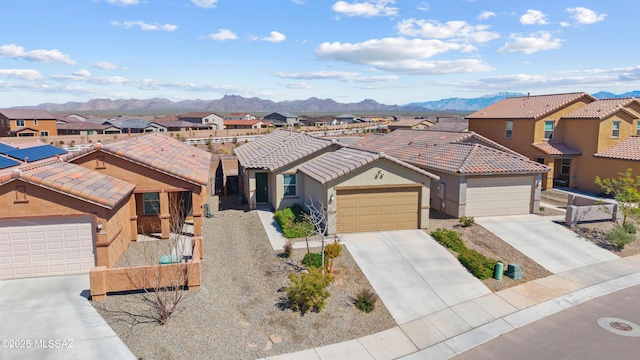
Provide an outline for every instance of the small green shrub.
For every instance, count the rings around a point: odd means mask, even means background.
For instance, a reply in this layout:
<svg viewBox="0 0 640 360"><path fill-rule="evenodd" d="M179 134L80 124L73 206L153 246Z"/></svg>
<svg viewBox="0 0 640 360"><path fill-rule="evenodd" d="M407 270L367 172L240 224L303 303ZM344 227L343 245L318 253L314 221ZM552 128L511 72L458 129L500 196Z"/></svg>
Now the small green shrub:
<svg viewBox="0 0 640 360"><path fill-rule="evenodd" d="M444 246L458 253L462 251L466 248L461 237L460 237L459 233L453 230L440 228L430 233L433 238Z"/></svg>
<svg viewBox="0 0 640 360"><path fill-rule="evenodd" d="M622 226L616 225L614 228L605 234L607 241L621 250L624 249L625 245L635 240L635 235L628 233L626 229Z"/></svg>
<svg viewBox="0 0 640 360"><path fill-rule="evenodd" d="M298 238L307 236L313 232L313 225L304 219L304 213L301 206L295 203L294 206L276 211L274 217L280 226L283 232L284 238Z"/></svg>
<svg viewBox="0 0 640 360"><path fill-rule="evenodd" d="M375 304L377 300L377 295L373 292L367 289L361 289L357 294L354 303L357 308L365 313L369 313L375 309Z"/></svg>
<svg viewBox="0 0 640 360"><path fill-rule="evenodd" d="M630 222L625 222L623 225L623 227L627 233L632 234L636 234L637 230L634 224Z"/></svg>
<svg viewBox="0 0 640 360"><path fill-rule="evenodd" d="M492 277L494 270L497 261L490 259L486 257L482 254L472 249L466 249L458 253L458 259L460 263L464 266L476 277L481 280L487 279Z"/></svg>
<svg viewBox="0 0 640 360"><path fill-rule="evenodd" d="M473 216L464 216L459 219L459 223L463 226L461 227L469 227L475 224L475 220Z"/></svg>
<svg viewBox="0 0 640 360"><path fill-rule="evenodd" d="M304 272L297 274L292 272L288 275L291 285L285 288L285 292L289 298L292 309L304 313L310 310L317 312L321 311L326 304L326 299L330 296L330 292L325 288L330 285L334 278L329 274L323 275L319 269L312 268L309 272Z"/></svg>
<svg viewBox="0 0 640 360"><path fill-rule="evenodd" d="M322 257L321 253L310 252L311 258L311 265L309 262L309 253L305 254L305 255L301 261L302 264L309 268L309 267L320 268L322 267ZM324 261L325 259L325 267L328 259L325 255Z"/></svg>

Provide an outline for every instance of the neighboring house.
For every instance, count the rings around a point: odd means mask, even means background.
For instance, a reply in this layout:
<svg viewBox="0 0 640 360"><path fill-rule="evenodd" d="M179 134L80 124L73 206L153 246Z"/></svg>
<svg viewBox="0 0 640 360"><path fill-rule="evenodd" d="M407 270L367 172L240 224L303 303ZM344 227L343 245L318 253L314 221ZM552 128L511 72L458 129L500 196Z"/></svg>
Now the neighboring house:
<svg viewBox="0 0 640 360"><path fill-rule="evenodd" d="M351 232L424 228L428 227L429 217L430 182L439 180L437 176L383 153L349 148L336 141L321 139L301 132L277 130L272 133L258 138L235 149L239 162L242 189L252 209L261 204L269 205L275 209L282 209L297 203L321 202L327 209L329 234Z"/></svg>
<svg viewBox="0 0 640 360"><path fill-rule="evenodd" d="M464 118L460 117L436 117L434 118L429 118L426 120L432 123L432 125L428 127L428 130L443 131L457 131L455 132L468 131L469 129L468 120Z"/></svg>
<svg viewBox="0 0 640 360"><path fill-rule="evenodd" d="M209 125L190 122L186 121L177 120L173 121L168 121L160 122L160 125L166 127L168 131L189 131L210 130L211 128Z"/></svg>
<svg viewBox="0 0 640 360"><path fill-rule="evenodd" d="M328 116L318 117L311 117L305 116L300 118L300 122L305 126L321 127L325 127L330 123L333 121L333 117Z"/></svg>
<svg viewBox="0 0 640 360"><path fill-rule="evenodd" d="M190 112L185 114L178 116L178 120L182 121L186 121L194 123L203 124L209 125L212 129L217 130L224 130L224 118L217 114L210 112Z"/></svg>
<svg viewBox="0 0 640 360"><path fill-rule="evenodd" d="M438 176L440 180L432 180L431 189L431 208L455 217L470 216L493 216L519 214L538 213L540 205L540 186L542 177L549 169L486 138L477 134L468 132L449 132L410 130L397 130L385 135L376 135L365 137L351 146L358 148L380 151Z"/></svg>
<svg viewBox="0 0 640 360"><path fill-rule="evenodd" d="M260 120L225 120L224 125L225 129L260 129L268 127L268 123Z"/></svg>
<svg viewBox="0 0 640 360"><path fill-rule="evenodd" d="M105 129L109 129L109 126L90 122L82 121L69 121L64 123L58 123L57 127L58 135L82 135L86 136L88 135L103 134Z"/></svg>
<svg viewBox="0 0 640 360"><path fill-rule="evenodd" d="M20 137L27 136L35 136L44 137L57 135L57 118L43 110L19 109L0 109L0 136L9 137L16 136Z"/></svg>
<svg viewBox="0 0 640 360"><path fill-rule="evenodd" d="M341 115L336 116L334 120L339 124L350 124L362 121L357 117L351 114L343 114Z"/></svg>
<svg viewBox="0 0 640 360"><path fill-rule="evenodd" d="M425 119L403 118L396 121L390 122L388 125L389 130L405 129L408 130L422 130L427 129L434 124L429 121Z"/></svg>
<svg viewBox="0 0 640 360"><path fill-rule="evenodd" d="M109 127L103 130L103 133L107 134L118 133L140 133L161 132L165 132L168 130L167 127L159 123L141 119L114 119L105 121L101 124Z"/></svg>
<svg viewBox="0 0 640 360"><path fill-rule="evenodd" d="M263 120L269 121L273 125L277 127L290 126L299 125L299 117L293 114L285 112L274 112L264 117Z"/></svg>
<svg viewBox="0 0 640 360"><path fill-rule="evenodd" d="M224 120L256 120L256 117L250 114L246 113L228 113L224 118Z"/></svg>
<svg viewBox="0 0 640 360"><path fill-rule="evenodd" d="M629 167L638 169L636 161L627 159L615 159L595 155L609 153L607 149L613 149L631 136L639 133L640 102L634 98L612 99L596 99L587 93L570 93L508 98L468 116L470 130L475 131L536 161L546 165L552 169L543 183L543 188L547 189L555 186L576 188L599 193L601 189L594 182L596 176L607 177L617 177L617 173Z"/></svg>

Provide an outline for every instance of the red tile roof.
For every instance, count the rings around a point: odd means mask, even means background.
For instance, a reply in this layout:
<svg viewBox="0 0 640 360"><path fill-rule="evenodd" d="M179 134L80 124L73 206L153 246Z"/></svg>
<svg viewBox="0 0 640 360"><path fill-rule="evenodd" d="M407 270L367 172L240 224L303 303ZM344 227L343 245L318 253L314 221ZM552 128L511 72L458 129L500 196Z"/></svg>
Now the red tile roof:
<svg viewBox="0 0 640 360"><path fill-rule="evenodd" d="M398 130L386 135L368 137L354 144L354 147L375 151L381 151L388 155L405 162L429 170L436 170L464 174L490 174L499 173L504 174L541 173L549 171L548 167L544 166L472 132L450 132L407 130Z"/></svg>
<svg viewBox="0 0 640 360"><path fill-rule="evenodd" d="M548 155L556 157L561 156L575 156L582 155L581 151L580 151L562 143L551 143L544 142L540 143L533 143L532 146Z"/></svg>
<svg viewBox="0 0 640 360"><path fill-rule="evenodd" d="M582 92L571 93L531 96L527 96L508 98L502 100L485 108L466 116L467 119L538 119L543 117L577 101L583 99L589 102L597 100L589 94Z"/></svg>
<svg viewBox="0 0 640 360"><path fill-rule="evenodd" d="M134 190L135 186L129 182L108 176L81 166L69 163L58 161L22 168L17 168L12 174L12 178L18 178L29 183L39 186L96 204L110 209L115 207L128 195Z"/></svg>
<svg viewBox="0 0 640 360"><path fill-rule="evenodd" d="M640 136L632 136L601 152L594 154L595 157L617 159L637 161L640 161Z"/></svg>
<svg viewBox="0 0 640 360"><path fill-rule="evenodd" d="M43 110L31 109L0 109L0 114L4 115L7 119L26 119L49 120L56 120L56 117L47 112Z"/></svg>
<svg viewBox="0 0 640 360"><path fill-rule="evenodd" d="M640 104L638 100L634 98L617 98L615 99L600 99L590 103L568 114L563 116L563 118L584 119L603 119L620 111L622 111L630 115L634 118L638 118L639 116L624 108L634 102Z"/></svg>
<svg viewBox="0 0 640 360"><path fill-rule="evenodd" d="M130 137L125 139L103 144L95 144L95 148L141 165L173 176L198 185L207 185L209 177L210 158L211 154L175 139L156 133L135 137Z"/></svg>

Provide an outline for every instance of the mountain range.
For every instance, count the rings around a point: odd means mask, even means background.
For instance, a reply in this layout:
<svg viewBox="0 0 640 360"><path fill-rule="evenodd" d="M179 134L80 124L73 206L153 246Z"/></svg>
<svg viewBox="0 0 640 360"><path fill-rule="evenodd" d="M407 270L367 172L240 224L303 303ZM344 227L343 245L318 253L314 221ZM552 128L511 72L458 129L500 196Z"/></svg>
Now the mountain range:
<svg viewBox="0 0 640 360"><path fill-rule="evenodd" d="M385 105L369 99L356 103L339 103L332 99L321 99L314 97L304 100L297 100L276 102L255 97L247 98L236 95L226 95L220 99L214 100L187 100L175 102L164 98L142 99L93 99L86 102L68 102L63 104L51 103L44 103L39 105L19 108L32 108L55 112L110 111L208 111L231 112L331 112L331 113L388 111L397 112L440 111L460 111L465 112L476 111L508 97L522 96L527 94L502 92L474 98L448 98L434 101L416 102L403 105ZM640 97L640 89L622 94L616 94L602 91L592 94L595 98L607 98Z"/></svg>

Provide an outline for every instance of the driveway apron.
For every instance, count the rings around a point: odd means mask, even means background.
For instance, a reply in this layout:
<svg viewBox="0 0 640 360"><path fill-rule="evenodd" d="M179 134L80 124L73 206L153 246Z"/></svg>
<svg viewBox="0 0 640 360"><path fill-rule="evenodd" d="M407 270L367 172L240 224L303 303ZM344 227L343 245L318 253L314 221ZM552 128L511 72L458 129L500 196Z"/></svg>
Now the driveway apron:
<svg viewBox="0 0 640 360"><path fill-rule="evenodd" d="M401 230L393 231L342 234L341 237L347 248L398 324L405 323L489 293L489 289L465 269L452 254L421 230Z"/></svg>
<svg viewBox="0 0 640 360"><path fill-rule="evenodd" d="M554 274L569 270L619 258L610 252L597 246L556 222L563 221L564 217L549 217L530 214L531 215L520 215L496 217L484 217L476 218L476 222Z"/></svg>

